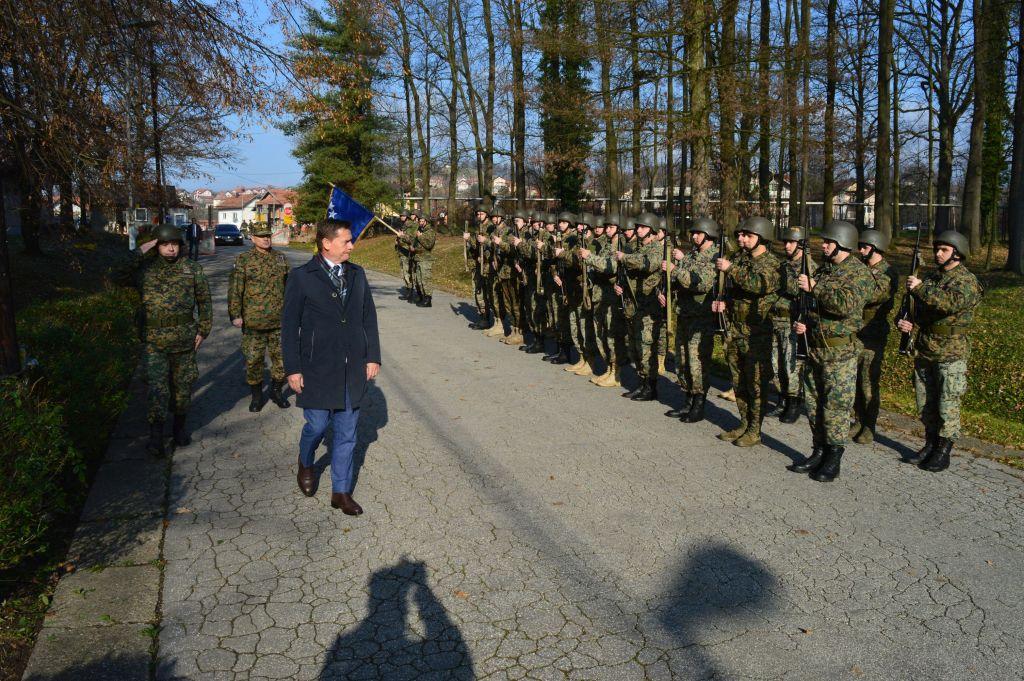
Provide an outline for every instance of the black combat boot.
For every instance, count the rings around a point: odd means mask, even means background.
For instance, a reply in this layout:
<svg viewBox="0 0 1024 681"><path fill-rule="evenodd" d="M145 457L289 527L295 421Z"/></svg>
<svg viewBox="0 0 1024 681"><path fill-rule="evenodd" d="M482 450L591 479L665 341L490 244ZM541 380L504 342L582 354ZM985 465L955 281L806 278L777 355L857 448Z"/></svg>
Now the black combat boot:
<svg viewBox="0 0 1024 681"><path fill-rule="evenodd" d="M656 400L658 395L657 388L657 378L655 377L642 385L641 392L631 398L634 401L652 401Z"/></svg>
<svg viewBox="0 0 1024 681"><path fill-rule="evenodd" d="M646 384L641 377L641 382L636 387L621 394L621 396L628 399L632 399L633 397L641 392Z"/></svg>
<svg viewBox="0 0 1024 681"><path fill-rule="evenodd" d="M282 391L284 386L284 381L272 381L269 393L269 397L279 408L287 408L291 406L287 398L283 395Z"/></svg>
<svg viewBox="0 0 1024 681"><path fill-rule="evenodd" d="M489 318L489 314L481 315L479 320L468 324L468 328L475 330L483 330L490 327L490 325L486 323Z"/></svg>
<svg viewBox="0 0 1024 681"><path fill-rule="evenodd" d="M810 456L803 461L798 463L794 463L789 466L789 470L800 473L808 473L816 469L822 462L824 451L823 445L814 445Z"/></svg>
<svg viewBox="0 0 1024 681"><path fill-rule="evenodd" d="M918 464L919 469L931 472L940 472L946 470L950 464L950 455L953 443L949 438L942 437L938 437L932 450L929 455Z"/></svg>
<svg viewBox="0 0 1024 681"><path fill-rule="evenodd" d="M550 363L558 365L567 364L570 362L570 356L571 346L568 344L563 344L559 343L559 353L554 358L550 360Z"/></svg>
<svg viewBox="0 0 1024 681"><path fill-rule="evenodd" d="M696 423L704 420L705 416L706 393L698 393L693 395L689 412L682 420L687 423Z"/></svg>
<svg viewBox="0 0 1024 681"><path fill-rule="evenodd" d="M785 406L782 413L779 417L780 422L788 424L795 423L799 418L802 405L801 397L796 396L785 398Z"/></svg>
<svg viewBox="0 0 1024 681"><path fill-rule="evenodd" d="M419 291L413 290L407 299L407 301L414 304L418 304L420 300L420 296Z"/></svg>
<svg viewBox="0 0 1024 681"><path fill-rule="evenodd" d="M186 418L186 414L174 414L172 430L174 442L176 446L183 447L191 444L191 439L185 429Z"/></svg>
<svg viewBox="0 0 1024 681"><path fill-rule="evenodd" d="M397 296L399 300L407 300L409 295L409 288L403 287Z"/></svg>
<svg viewBox="0 0 1024 681"><path fill-rule="evenodd" d="M528 354L536 354L544 352L544 343L542 337L538 336L535 336L533 341L523 349Z"/></svg>
<svg viewBox="0 0 1024 681"><path fill-rule="evenodd" d="M432 295L424 295L421 299L417 304L417 306L427 308L432 307Z"/></svg>
<svg viewBox="0 0 1024 681"><path fill-rule="evenodd" d="M782 415L788 407L790 398L786 396L780 396L779 399L773 407L765 413L765 417L777 417Z"/></svg>
<svg viewBox="0 0 1024 681"><path fill-rule="evenodd" d="M262 383L259 384L250 385L251 393L251 400L248 408L250 412L260 412L265 403L263 393Z"/></svg>
<svg viewBox="0 0 1024 681"><path fill-rule="evenodd" d="M915 454L907 456L904 461L908 463L920 463L929 458L933 451L937 447L938 436L936 433L926 432L925 442L922 448L918 450Z"/></svg>
<svg viewBox="0 0 1024 681"><path fill-rule="evenodd" d="M149 440L147 444L147 451L151 456L163 458L166 454L163 435L164 425L161 421L160 423L150 423Z"/></svg>
<svg viewBox="0 0 1024 681"><path fill-rule="evenodd" d="M664 413L667 416L673 418L685 418L689 412L692 399L692 397L689 393L683 392L683 401L679 408L670 410Z"/></svg>
<svg viewBox="0 0 1024 681"><path fill-rule="evenodd" d="M810 473L810 477L814 480L820 482L830 482L839 476L840 472L841 460L845 450L844 446L836 445L826 445L822 462L816 470Z"/></svg>

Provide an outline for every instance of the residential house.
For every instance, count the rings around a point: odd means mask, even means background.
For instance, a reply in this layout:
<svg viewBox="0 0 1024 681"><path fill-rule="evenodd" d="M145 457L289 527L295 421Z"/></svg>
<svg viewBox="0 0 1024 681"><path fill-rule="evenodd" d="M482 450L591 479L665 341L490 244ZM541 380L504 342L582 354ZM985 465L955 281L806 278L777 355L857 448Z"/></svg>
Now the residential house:
<svg viewBox="0 0 1024 681"><path fill-rule="evenodd" d="M294 190L271 188L265 192L255 205L255 214L253 220L258 223L269 223L272 229L283 227L293 227L295 223L295 215L294 211L297 204L297 195Z"/></svg>
<svg viewBox="0 0 1024 681"><path fill-rule="evenodd" d="M856 201L856 180L836 183L841 189L837 191L833 211L833 219L848 221L855 224L858 205ZM875 195L872 183L866 183L864 203L864 225L868 228L874 227L875 211Z"/></svg>
<svg viewBox="0 0 1024 681"><path fill-rule="evenodd" d="M240 226L245 222L252 222L256 217L257 212L256 205L260 198L260 195L244 195L235 197L227 198L215 203L215 208L218 224L228 223Z"/></svg>

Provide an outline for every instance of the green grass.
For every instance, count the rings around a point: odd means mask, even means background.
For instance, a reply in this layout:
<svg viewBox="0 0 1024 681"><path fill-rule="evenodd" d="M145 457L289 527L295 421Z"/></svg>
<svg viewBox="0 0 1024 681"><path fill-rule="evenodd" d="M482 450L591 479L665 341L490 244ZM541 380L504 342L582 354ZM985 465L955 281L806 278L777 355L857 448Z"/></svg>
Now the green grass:
<svg viewBox="0 0 1024 681"><path fill-rule="evenodd" d="M964 398L962 415L965 433L1001 445L1024 449L1024 278L1004 272L979 273L986 292L977 312L972 334L973 339L968 390ZM898 354L898 332L890 335L882 381L883 408L911 416L916 414L911 376L911 362ZM461 237L439 236L434 252L434 282L436 287L466 298L472 298L472 275L465 270ZM369 269L397 275L399 267L392 237L362 238L357 244L351 259ZM904 276L908 271L912 243L901 240L892 250L891 258ZM996 249L994 262L1005 262L1005 250ZM725 370L716 346L716 372ZM930 264L930 253L925 253L925 262ZM301 245L311 251L311 245Z"/></svg>

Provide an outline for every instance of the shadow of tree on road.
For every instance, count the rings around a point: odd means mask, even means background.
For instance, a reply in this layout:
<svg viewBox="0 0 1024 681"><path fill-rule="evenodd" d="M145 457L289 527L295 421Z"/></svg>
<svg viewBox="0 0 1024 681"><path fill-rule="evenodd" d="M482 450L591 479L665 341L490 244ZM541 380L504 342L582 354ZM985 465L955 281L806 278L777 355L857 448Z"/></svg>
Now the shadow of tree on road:
<svg viewBox="0 0 1024 681"><path fill-rule="evenodd" d="M323 681L343 681L355 678L393 679L398 678L468 680L475 679L472 659L459 630L448 615L444 607L427 584L425 564L402 559L397 565L374 572L369 578L368 616L354 628L339 634L328 651L319 679ZM415 632L408 620L412 606L422 624L422 635Z"/></svg>

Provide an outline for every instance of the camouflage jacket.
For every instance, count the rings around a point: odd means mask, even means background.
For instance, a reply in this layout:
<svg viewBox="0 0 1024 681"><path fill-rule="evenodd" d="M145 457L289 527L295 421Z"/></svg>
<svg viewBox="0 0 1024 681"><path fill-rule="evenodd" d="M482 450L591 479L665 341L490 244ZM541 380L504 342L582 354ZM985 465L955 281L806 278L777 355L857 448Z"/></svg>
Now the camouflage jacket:
<svg viewBox="0 0 1024 681"><path fill-rule="evenodd" d="M410 256L414 258L418 261L432 261L432 251L436 245L437 235L436 230L429 225L415 233L410 245Z"/></svg>
<svg viewBox="0 0 1024 681"><path fill-rule="evenodd" d="M499 245L495 245L491 240L486 244L489 248L490 264L492 275L496 275L501 280L507 280L512 278L513 272L512 264L514 247L511 240L513 233L511 228L505 222L501 222L491 231L490 237L499 236L503 242Z"/></svg>
<svg viewBox="0 0 1024 681"><path fill-rule="evenodd" d="M629 274L635 295L639 298L640 296L649 297L655 295L656 290L664 275L660 267L664 257L663 250L664 246L662 242L653 239L647 244L638 246L623 258L622 264Z"/></svg>
<svg viewBox="0 0 1024 681"><path fill-rule="evenodd" d="M875 281L860 258L852 254L838 264L827 262L816 271L812 293L815 303L808 317L808 345L815 348L836 347L834 339L848 339L856 334L863 325L863 309L875 291ZM859 348L859 343L853 344Z"/></svg>
<svg viewBox="0 0 1024 681"><path fill-rule="evenodd" d="M395 250L402 255L409 256L409 247L415 234L416 227L411 220L405 223L399 231L401 233L397 236Z"/></svg>
<svg viewBox="0 0 1024 681"><path fill-rule="evenodd" d="M254 247L237 256L229 278L228 299L228 315L231 320L241 318L246 328L261 330L277 329L281 327L281 314L283 305L285 282L290 268L284 255L278 251L271 250L265 253Z"/></svg>
<svg viewBox="0 0 1024 681"><path fill-rule="evenodd" d="M797 306L800 292L798 281L802 265L801 258L792 259L786 258L780 264L780 282L777 297L773 303L771 313L775 325L790 325L797 316ZM808 255L808 267L812 278L818 269L817 265Z"/></svg>
<svg viewBox="0 0 1024 681"><path fill-rule="evenodd" d="M470 253L476 262L476 267L479 274L484 277L488 277L492 276L491 267L491 248L492 244L489 237L493 230L493 227L488 220L483 223L478 223L475 232L471 233L470 244ZM480 236L488 237L483 244L477 242L477 238Z"/></svg>
<svg viewBox="0 0 1024 681"><path fill-rule="evenodd" d="M983 290L975 275L969 271L963 263L947 271L936 270L923 277L921 284L911 292L916 304L915 323L919 328L914 350L925 359L942 362L968 359L969 353L969 341L968 330L974 316L974 311L981 299Z"/></svg>
<svg viewBox="0 0 1024 681"><path fill-rule="evenodd" d="M772 327L770 312L780 284L780 261L768 250L756 257L743 250L731 261L732 265L726 272L726 280L728 292L728 302L727 311L730 323L730 333L741 337L771 333Z"/></svg>
<svg viewBox="0 0 1024 681"><path fill-rule="evenodd" d="M713 291L716 278L714 263L717 257L717 245L712 242L710 246L704 250L693 249L686 253L673 271L674 295L675 308L679 318L711 318L711 303L714 299Z"/></svg>
<svg viewBox="0 0 1024 681"><path fill-rule="evenodd" d="M591 253L589 257L583 261L591 281L595 285L610 288L614 283L615 268L616 262L613 256L613 240L605 234L592 239L589 249Z"/></svg>
<svg viewBox="0 0 1024 681"><path fill-rule="evenodd" d="M137 251L138 257L133 266L133 277L140 294L141 334L143 341L164 352L184 352L193 349L196 335L209 336L212 326L212 300L208 283L201 266L185 257L169 262L157 254L155 246L150 252L144 255ZM198 308L198 321L194 316Z"/></svg>
<svg viewBox="0 0 1024 681"><path fill-rule="evenodd" d="M561 272L560 276L567 285L578 287L582 286L582 268L579 253L580 249L591 245L585 237L575 230L569 230L566 234L562 248L564 249L560 256L556 256L561 263Z"/></svg>
<svg viewBox="0 0 1024 681"><path fill-rule="evenodd" d="M879 340L884 341L888 335L890 328L889 320L894 304L894 298L898 288L899 275L894 266L883 258L876 265L866 265L869 273L872 277L874 282L874 289L864 309L863 315L864 325L858 334L862 341Z"/></svg>

